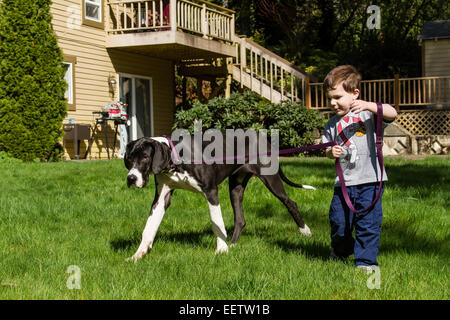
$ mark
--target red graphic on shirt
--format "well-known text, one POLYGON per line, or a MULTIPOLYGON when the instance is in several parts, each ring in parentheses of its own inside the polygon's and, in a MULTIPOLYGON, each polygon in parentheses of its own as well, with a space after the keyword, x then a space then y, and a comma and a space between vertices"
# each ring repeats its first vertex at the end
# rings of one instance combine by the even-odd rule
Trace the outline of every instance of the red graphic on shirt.
POLYGON ((345 144, 345 145, 350 146, 351 143, 350 142, 345 135, 343 131, 342 125, 340 122, 338 125, 338 133, 342 140, 345 144))
POLYGON ((340 137, 346 146, 350 146, 352 144, 351 143, 348 138, 344 132, 344 131, 348 131, 346 133, 351 135, 352 137, 355 133, 355 132, 361 128, 364 128, 363 122, 362 122, 361 118, 357 117, 351 117, 353 122, 351 126, 354 130, 345 130, 351 125, 347 125, 344 129, 342 125, 343 122, 348 123, 349 123, 350 119, 350 117, 349 116, 345 116, 341 119, 344 121, 340 121, 337 128, 339 137, 340 137))

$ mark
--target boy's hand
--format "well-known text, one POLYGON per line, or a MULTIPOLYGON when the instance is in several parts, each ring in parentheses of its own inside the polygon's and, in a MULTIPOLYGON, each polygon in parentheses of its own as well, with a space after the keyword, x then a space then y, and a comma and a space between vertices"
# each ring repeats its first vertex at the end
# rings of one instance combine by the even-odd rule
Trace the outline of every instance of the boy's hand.
MULTIPOLYGON (((355 100, 350 103, 350 110, 356 114, 360 113, 362 111, 367 110, 375 114, 377 114, 377 104, 372 102, 368 102, 363 100, 355 100)), ((397 111, 391 105, 387 104, 382 104, 383 110, 383 119, 387 121, 394 121, 397 116, 397 111)))
POLYGON ((351 111, 355 113, 356 114, 360 113, 361 111, 368 110, 372 112, 374 112, 374 104, 375 106, 375 111, 376 109, 376 104, 362 100, 354 100, 354 101, 350 103, 350 105, 351 111))
POLYGON ((327 157, 333 159, 338 159, 343 152, 344 152, 344 148, 342 146, 336 145, 331 148, 327 148, 326 153, 327 157))

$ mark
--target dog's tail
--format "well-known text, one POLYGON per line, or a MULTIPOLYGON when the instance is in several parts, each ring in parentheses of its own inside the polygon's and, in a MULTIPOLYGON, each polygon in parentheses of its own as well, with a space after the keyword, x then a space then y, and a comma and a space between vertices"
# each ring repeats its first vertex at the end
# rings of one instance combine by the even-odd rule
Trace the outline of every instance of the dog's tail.
POLYGON ((291 181, 286 177, 281 169, 281 165, 279 168, 279 174, 282 180, 289 185, 293 187, 300 188, 315 190, 316 190, 316 188, 312 186, 299 184, 295 183, 291 181))

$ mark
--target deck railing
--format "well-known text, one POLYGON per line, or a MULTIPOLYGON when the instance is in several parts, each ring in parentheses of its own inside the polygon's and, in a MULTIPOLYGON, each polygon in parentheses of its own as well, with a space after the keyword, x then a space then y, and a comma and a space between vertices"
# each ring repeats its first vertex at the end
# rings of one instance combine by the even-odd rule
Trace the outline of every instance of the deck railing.
MULTIPOLYGON (((396 107, 397 111, 402 107, 439 106, 450 106, 450 76, 442 77, 399 78, 396 74, 393 79, 367 80, 361 82, 360 98, 367 101, 388 103, 396 107)), ((327 109, 329 103, 325 93, 323 92, 322 83, 310 83, 306 80, 306 104, 309 108, 316 109, 327 109)))
POLYGON ((107 2, 108 8, 108 32, 116 34, 133 32, 152 31, 182 30, 191 33, 199 35, 205 38, 218 39, 232 42, 234 37, 234 11, 200 0, 112 0, 107 2))

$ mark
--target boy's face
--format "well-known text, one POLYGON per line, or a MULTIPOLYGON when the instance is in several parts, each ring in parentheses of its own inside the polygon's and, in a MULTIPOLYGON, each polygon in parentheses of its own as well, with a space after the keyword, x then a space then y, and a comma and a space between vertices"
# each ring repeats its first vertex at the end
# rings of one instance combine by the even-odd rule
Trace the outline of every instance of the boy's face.
POLYGON ((356 89, 352 92, 347 92, 343 87, 341 82, 336 85, 336 87, 327 91, 327 96, 329 100, 329 106, 331 110, 335 112, 338 116, 342 116, 348 113, 351 107, 350 106, 351 102, 357 99, 359 95, 359 91, 360 90, 356 89))

